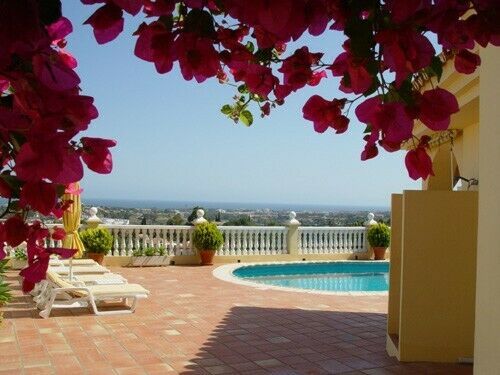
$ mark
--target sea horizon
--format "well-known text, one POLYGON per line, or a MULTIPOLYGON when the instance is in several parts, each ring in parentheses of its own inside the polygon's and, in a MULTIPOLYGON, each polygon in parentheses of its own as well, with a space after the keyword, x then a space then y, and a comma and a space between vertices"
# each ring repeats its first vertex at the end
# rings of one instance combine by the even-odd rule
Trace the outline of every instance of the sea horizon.
POLYGON ((162 209, 189 209, 198 206, 208 209, 249 210, 257 210, 268 209, 276 211, 315 212, 346 212, 369 211, 391 211, 389 206, 354 205, 328 204, 280 203, 258 202, 237 202, 205 201, 175 200, 171 201, 167 200, 125 199, 106 198, 82 198, 82 204, 88 206, 122 208, 134 208, 145 209, 149 208, 162 209))

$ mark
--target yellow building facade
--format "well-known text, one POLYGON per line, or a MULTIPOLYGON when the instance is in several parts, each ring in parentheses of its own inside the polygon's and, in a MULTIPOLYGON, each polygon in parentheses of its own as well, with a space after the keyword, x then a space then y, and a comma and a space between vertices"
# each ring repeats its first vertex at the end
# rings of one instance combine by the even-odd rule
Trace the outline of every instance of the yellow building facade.
POLYGON ((479 50, 482 61, 481 67, 472 75, 461 75, 454 70, 453 57, 442 56, 446 61, 440 82, 425 76, 415 82, 416 88, 424 91, 438 85, 456 95, 461 111, 453 116, 449 132, 432 133, 422 124, 416 124, 416 135, 431 135, 430 153, 433 160, 434 176, 423 182, 422 191, 407 191, 392 196, 392 230, 390 283, 387 350, 403 361, 440 361, 445 362, 474 361, 474 372, 478 374, 500 374, 500 242, 497 228, 500 224, 500 108, 498 101, 500 82, 498 71, 500 51, 497 47, 479 50))

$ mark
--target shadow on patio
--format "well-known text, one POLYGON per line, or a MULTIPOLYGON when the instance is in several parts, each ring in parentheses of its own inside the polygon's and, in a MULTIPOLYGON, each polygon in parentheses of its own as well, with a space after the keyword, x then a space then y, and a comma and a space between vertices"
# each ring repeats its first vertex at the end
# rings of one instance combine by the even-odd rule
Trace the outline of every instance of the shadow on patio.
POLYGON ((337 312, 327 311, 236 306, 232 308, 212 333, 210 338, 199 351, 182 374, 233 374, 237 373, 258 374, 393 374, 472 374, 472 367, 440 364, 400 364, 385 353, 386 314, 374 313, 337 312))

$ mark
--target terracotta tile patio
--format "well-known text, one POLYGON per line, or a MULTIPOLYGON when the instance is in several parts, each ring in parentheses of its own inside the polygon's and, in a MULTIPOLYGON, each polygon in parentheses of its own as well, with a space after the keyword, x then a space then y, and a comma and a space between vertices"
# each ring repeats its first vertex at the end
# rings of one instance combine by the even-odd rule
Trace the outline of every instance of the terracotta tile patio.
POLYGON ((7 276, 15 287, 15 298, 4 310, 4 323, 0 330, 0 374, 253 374, 463 374, 472 374, 472 366, 464 366, 414 363, 401 364, 386 355, 385 348, 385 334, 387 297, 381 296, 366 296, 360 297, 320 295, 263 290, 229 283, 213 278, 210 267, 167 267, 163 268, 118 268, 112 270, 123 275, 131 282, 140 283, 153 293, 149 299, 141 301, 135 314, 96 317, 84 309, 73 313, 66 310, 54 311, 52 317, 45 320, 38 317, 29 297, 23 296, 19 289, 16 274, 12 272, 7 276))

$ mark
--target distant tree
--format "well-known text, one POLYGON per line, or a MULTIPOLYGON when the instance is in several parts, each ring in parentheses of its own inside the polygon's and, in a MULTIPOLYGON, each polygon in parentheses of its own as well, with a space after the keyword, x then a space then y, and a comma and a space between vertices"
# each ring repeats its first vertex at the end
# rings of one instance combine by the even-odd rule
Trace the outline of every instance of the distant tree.
POLYGON ((147 225, 147 221, 146 216, 143 216, 141 221, 141 225, 147 225))
POLYGON ((255 223, 249 215, 245 215, 228 221, 223 224, 225 226, 251 226, 255 225, 255 223))
POLYGON ((265 225, 268 226, 278 226, 280 225, 276 220, 272 219, 268 221, 268 223, 267 221, 265 225))
POLYGON ((172 217, 168 219, 167 224, 168 225, 183 225, 185 222, 185 218, 179 213, 177 213, 172 216, 172 217))

